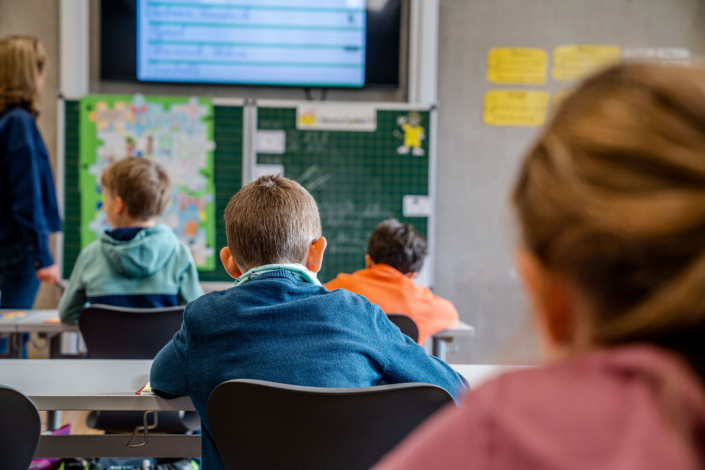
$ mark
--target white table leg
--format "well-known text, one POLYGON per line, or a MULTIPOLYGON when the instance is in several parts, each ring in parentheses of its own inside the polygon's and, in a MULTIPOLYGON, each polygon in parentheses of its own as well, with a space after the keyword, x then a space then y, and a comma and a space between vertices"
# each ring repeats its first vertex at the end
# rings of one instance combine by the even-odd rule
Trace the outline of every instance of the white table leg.
POLYGON ((433 337, 433 355, 437 357, 445 362, 446 360, 447 343, 445 338, 439 338, 433 337))

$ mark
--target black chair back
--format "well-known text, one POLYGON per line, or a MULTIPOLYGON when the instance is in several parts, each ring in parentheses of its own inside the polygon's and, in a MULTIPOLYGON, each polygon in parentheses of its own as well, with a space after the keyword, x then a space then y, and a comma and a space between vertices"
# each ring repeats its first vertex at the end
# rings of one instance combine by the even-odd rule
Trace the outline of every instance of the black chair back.
POLYGON ((23 394, 11 388, 0 385, 0 469, 27 469, 34 456, 39 442, 41 431, 41 422, 38 410, 31 400, 23 394))
POLYGON ((211 433, 226 469, 322 469, 355 470, 369 469, 415 428, 445 405, 453 401, 444 389, 430 384, 412 383, 360 388, 323 388, 295 386, 255 380, 232 380, 219 385, 211 394, 208 405, 208 416, 211 433))
MULTIPOLYGON (((184 306, 146 309, 136 309, 94 304, 82 311, 79 317, 79 326, 88 350, 88 356, 92 359, 154 359, 157 354, 173 337, 176 332, 180 330, 183 319, 184 306)), ((88 427, 112 433, 129 433, 143 423, 143 412, 133 411, 92 411, 85 421, 88 427)), ((166 412, 160 412, 157 432, 183 433, 201 428, 197 412, 166 412)))
POLYGON ((95 304, 83 310, 79 317, 79 326, 88 350, 88 356, 93 359, 153 359, 156 355, 173 337, 176 332, 180 330, 183 319, 184 306, 149 309, 137 309, 95 304))
POLYGON ((405 315, 401 314, 387 314, 387 316, 393 324, 394 323, 401 331, 401 332, 410 337, 414 342, 418 342, 419 336, 419 331, 417 326, 415 322, 409 317, 405 315))

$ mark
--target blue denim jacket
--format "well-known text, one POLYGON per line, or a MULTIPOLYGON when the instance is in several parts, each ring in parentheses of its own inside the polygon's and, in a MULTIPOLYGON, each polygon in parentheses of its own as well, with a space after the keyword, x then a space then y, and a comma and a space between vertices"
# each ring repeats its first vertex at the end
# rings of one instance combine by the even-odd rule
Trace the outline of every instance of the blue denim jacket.
POLYGON ((19 242, 35 269, 51 265, 54 261, 49 250, 49 233, 61 231, 61 223, 49 156, 33 117, 27 110, 18 107, 0 114, 0 242, 19 242))
POLYGON ((298 280, 289 272, 278 270, 261 274, 240 286, 208 294, 190 303, 185 310, 182 328, 157 356, 151 369, 151 385, 156 394, 168 397, 190 396, 202 420, 202 461, 204 470, 223 469, 210 433, 207 415, 207 404, 210 395, 217 385, 228 380, 243 378, 314 387, 365 387, 382 383, 424 382, 441 386, 458 399, 466 387, 464 379, 443 362, 426 354, 425 350, 399 331, 387 318, 383 311, 363 297, 342 289, 333 291, 298 280))

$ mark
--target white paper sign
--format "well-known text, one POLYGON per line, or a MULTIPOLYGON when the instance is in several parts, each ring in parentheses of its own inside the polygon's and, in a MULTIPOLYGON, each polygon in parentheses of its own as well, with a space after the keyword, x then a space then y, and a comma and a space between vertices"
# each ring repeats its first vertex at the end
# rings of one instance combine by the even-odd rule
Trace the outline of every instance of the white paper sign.
POLYGON ((267 175, 276 175, 285 176, 285 169, 284 165, 278 164, 256 164, 254 170, 255 173, 254 178, 257 179, 262 176, 267 175))
POLYGON ((690 53, 689 49, 685 48, 659 48, 657 51, 658 57, 662 59, 687 59, 690 57, 690 53))
POLYGON ((648 59, 653 59, 657 58, 657 50, 653 48, 631 48, 627 49, 624 49, 622 55, 624 59, 628 60, 641 59, 639 60, 648 59))
POLYGON ((286 135, 284 130, 258 130, 256 134, 256 152, 260 154, 284 154, 286 146, 286 135))
POLYGON ((407 195, 403 197, 403 215, 406 217, 428 217, 431 213, 431 200, 429 196, 411 195, 407 195))
POLYGON ((330 104, 312 103, 297 106, 297 117, 296 121, 297 129, 302 130, 321 130, 374 132, 377 127, 377 112, 375 107, 371 105, 361 104, 330 104))

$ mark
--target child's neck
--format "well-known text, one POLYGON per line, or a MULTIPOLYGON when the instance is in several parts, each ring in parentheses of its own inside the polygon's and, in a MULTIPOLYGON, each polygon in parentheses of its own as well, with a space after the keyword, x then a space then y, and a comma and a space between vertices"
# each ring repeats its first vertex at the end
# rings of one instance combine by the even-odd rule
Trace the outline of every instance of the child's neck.
POLYGON ((129 219, 122 220, 117 223, 113 226, 113 229, 132 228, 148 228, 156 226, 156 219, 152 218, 147 220, 139 220, 128 218, 129 219))

